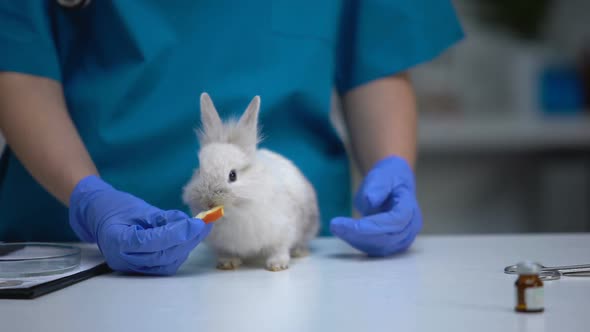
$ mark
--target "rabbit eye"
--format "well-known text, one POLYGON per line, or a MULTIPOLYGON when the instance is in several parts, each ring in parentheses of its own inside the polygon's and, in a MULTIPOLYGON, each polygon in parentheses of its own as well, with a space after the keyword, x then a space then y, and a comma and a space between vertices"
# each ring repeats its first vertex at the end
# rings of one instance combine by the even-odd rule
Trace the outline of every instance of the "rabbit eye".
POLYGON ((237 175, 235 170, 231 170, 229 174, 229 182, 235 182, 237 179, 237 175))

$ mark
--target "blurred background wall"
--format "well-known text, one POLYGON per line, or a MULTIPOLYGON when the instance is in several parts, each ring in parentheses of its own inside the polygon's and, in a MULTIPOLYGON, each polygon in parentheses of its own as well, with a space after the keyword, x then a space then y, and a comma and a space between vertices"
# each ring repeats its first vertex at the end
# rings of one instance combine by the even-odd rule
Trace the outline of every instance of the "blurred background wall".
MULTIPOLYGON (((420 122, 419 140, 418 193, 425 219, 424 233, 438 234, 443 233, 569 232, 590 231, 590 123, 588 82, 590 67, 590 0, 453 0, 466 33, 466 39, 437 59, 412 71, 419 100, 420 122)), ((0 134, 0 151, 5 143, 0 134)))
POLYGON ((466 39, 436 60, 412 71, 419 99, 420 119, 418 179, 419 197, 425 216, 425 233, 577 232, 590 230, 590 114, 589 110, 590 28, 588 21, 590 1, 580 0, 543 1, 539 0, 453 0, 466 33, 466 39))

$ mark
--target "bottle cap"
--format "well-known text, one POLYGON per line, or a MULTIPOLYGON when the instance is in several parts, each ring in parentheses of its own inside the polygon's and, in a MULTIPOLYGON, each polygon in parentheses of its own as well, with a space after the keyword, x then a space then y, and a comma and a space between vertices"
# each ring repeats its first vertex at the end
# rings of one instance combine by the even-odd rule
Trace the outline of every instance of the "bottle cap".
POLYGON ((540 273, 542 268, 542 265, 538 263, 530 261, 525 261, 518 263, 516 267, 516 273, 519 274, 530 274, 535 275, 540 273))

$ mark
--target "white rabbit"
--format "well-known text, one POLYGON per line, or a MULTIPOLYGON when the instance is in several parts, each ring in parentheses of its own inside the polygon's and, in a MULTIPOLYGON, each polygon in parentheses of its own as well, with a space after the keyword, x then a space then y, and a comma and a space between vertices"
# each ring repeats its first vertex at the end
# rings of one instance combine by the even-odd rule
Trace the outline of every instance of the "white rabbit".
POLYGON ((260 96, 255 96, 239 120, 231 119, 226 122, 222 122, 212 101, 207 93, 203 93, 200 100, 202 127, 198 134, 200 145, 198 156, 200 167, 196 169, 191 179, 183 189, 182 199, 190 208, 193 215, 219 205, 224 205, 224 216, 216 221, 211 232, 205 241, 216 253, 218 257, 217 267, 221 269, 235 269, 241 265, 243 259, 263 257, 266 261, 266 269, 273 271, 280 271, 288 268, 291 257, 302 256, 308 254, 308 242, 317 235, 319 228, 319 212, 316 193, 312 185, 292 162, 279 154, 265 149, 257 149, 260 138, 258 127, 258 119, 260 104, 260 96))

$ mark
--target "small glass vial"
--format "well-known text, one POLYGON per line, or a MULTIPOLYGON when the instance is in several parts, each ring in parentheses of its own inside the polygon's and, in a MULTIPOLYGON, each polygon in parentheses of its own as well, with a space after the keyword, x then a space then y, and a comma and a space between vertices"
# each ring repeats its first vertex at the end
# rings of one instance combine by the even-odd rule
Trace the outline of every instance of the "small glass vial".
POLYGON ((515 283, 516 289, 516 303, 515 310, 518 312, 532 313, 544 311, 544 292, 543 283, 538 274, 541 272, 541 265, 537 263, 527 261, 517 264, 516 272, 519 276, 515 283))

